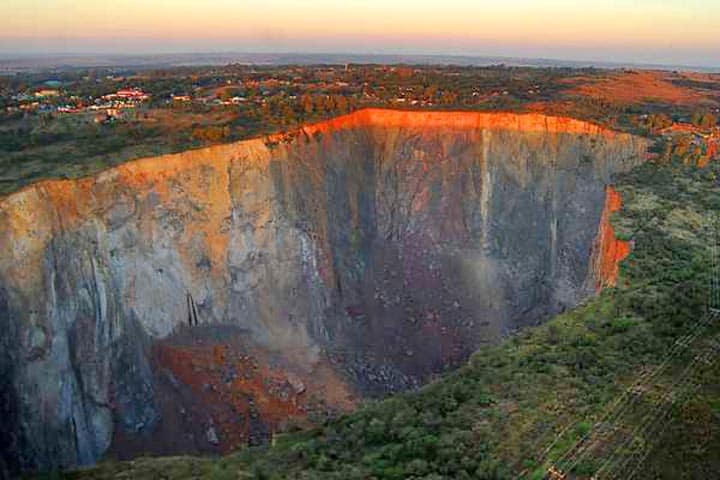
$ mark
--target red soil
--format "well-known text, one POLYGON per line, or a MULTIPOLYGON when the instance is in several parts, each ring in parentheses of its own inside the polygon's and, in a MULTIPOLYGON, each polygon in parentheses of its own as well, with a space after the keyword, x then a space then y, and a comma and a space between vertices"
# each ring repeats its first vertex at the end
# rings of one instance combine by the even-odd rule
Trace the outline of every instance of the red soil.
POLYGON ((603 287, 616 286, 619 272, 619 263, 629 255, 630 251, 630 243, 616 238, 614 230, 610 222, 610 216, 621 208, 622 202, 620 195, 612 186, 608 186, 606 190, 606 197, 604 207, 602 214, 599 232, 596 241, 593 267, 596 277, 596 288, 599 292, 603 287))
POLYGON ((183 384, 189 386, 196 398, 211 414, 212 422, 218 438, 218 447, 223 452, 228 452, 248 442, 253 431, 253 422, 262 424, 268 433, 281 431, 290 419, 295 419, 299 423, 307 423, 306 417, 318 409, 348 410, 354 405, 344 385, 321 365, 311 374, 300 376, 280 367, 262 352, 249 353, 232 344, 199 342, 191 346, 182 346, 160 343, 155 346, 155 360, 157 366, 170 372, 183 384), (321 404, 318 399, 322 399, 327 403, 321 404))
POLYGON ((669 72, 655 71, 633 71, 615 73, 599 79, 576 78, 571 80, 573 88, 567 92, 601 99, 615 103, 640 103, 648 101, 659 101, 667 103, 688 105, 712 102, 709 97, 691 88, 677 85, 671 82, 673 74, 669 72))

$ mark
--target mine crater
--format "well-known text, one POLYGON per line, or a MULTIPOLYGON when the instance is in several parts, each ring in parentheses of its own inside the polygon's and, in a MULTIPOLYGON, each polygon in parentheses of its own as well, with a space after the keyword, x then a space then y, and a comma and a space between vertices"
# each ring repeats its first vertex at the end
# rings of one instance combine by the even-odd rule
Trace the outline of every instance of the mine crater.
POLYGON ((360 399, 418 387, 433 376, 463 363, 474 350, 573 307, 605 285, 612 285, 629 246, 615 239, 608 218, 621 202, 611 186, 613 174, 628 170, 646 158, 647 140, 578 120, 534 114, 399 111, 368 109, 282 134, 130 162, 85 179, 42 181, 0 200, 0 293, 1 345, 8 345, 0 370, 5 373, 2 434, 16 439, 7 460, 22 467, 44 469, 93 463, 106 454, 126 459, 141 453, 225 452, 244 444, 270 441, 274 433, 294 422, 305 426, 329 413, 351 409, 360 399))

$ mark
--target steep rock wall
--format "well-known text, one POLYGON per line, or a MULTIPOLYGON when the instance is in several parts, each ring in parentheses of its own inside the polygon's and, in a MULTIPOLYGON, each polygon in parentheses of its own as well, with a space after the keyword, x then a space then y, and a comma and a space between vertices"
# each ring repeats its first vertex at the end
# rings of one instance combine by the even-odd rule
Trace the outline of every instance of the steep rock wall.
POLYGON ((162 438, 187 438, 168 451, 227 449, 278 428, 284 416, 302 415, 324 402, 322 409, 350 408, 356 396, 414 387, 429 375, 457 364, 480 345, 574 305, 591 292, 595 281, 590 254, 604 213, 605 187, 612 174, 637 164, 645 155, 646 141, 579 121, 538 115, 403 112, 366 110, 286 134, 131 162, 86 180, 42 182, 0 200, 0 344, 8 347, 0 358, 4 423, 0 437, 4 462, 11 468, 43 468, 93 463, 109 448, 121 455, 154 448, 162 438), (266 364, 255 374, 245 372, 243 354, 266 364), (209 353, 228 348, 236 353, 219 358, 209 353))
POLYGON ((605 203, 601 216, 597 239, 593 251, 592 270, 597 292, 603 288, 616 286, 619 272, 619 263, 627 257, 631 249, 630 243, 616 238, 610 219, 611 215, 622 208, 622 200, 619 193, 610 185, 606 189, 605 203))

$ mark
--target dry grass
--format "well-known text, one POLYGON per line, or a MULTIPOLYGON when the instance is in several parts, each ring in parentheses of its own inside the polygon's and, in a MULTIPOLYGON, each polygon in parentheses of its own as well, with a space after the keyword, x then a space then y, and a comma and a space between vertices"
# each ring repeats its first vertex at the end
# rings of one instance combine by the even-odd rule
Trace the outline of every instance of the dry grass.
POLYGON ((605 100, 610 102, 631 103, 660 102, 676 105, 706 105, 716 103, 710 96, 688 87, 684 87, 671 82, 675 78, 679 78, 682 74, 674 74, 670 72, 656 71, 629 71, 623 72, 611 73, 603 77, 590 79, 585 77, 579 77, 569 80, 570 88, 567 93, 576 94, 605 100))

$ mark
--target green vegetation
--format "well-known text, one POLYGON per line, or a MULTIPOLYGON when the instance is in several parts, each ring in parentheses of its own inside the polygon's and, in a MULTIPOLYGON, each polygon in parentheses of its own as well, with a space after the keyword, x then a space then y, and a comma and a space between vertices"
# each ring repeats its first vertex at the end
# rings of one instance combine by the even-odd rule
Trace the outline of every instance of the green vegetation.
POLYGON ((702 146, 694 142, 693 136, 688 134, 667 138, 662 138, 653 145, 653 151, 658 154, 657 163, 672 164, 683 163, 687 165, 697 165, 703 157, 704 153, 702 146))
MULTIPOLYGON (((599 296, 537 328, 528 329, 497 346, 479 350, 463 368, 417 391, 369 403, 353 414, 330 421, 315 430, 283 434, 273 447, 249 448, 223 458, 140 459, 133 462, 101 464, 98 468, 68 474, 68 478, 162 478, 195 477, 209 478, 322 479, 506 479, 522 473, 524 478, 542 479, 546 468, 592 428, 608 404, 618 397, 640 373, 661 364, 673 342, 694 327, 706 311, 712 263, 711 242, 715 240, 715 219, 720 209, 720 168, 716 164, 700 169, 679 164, 645 164, 619 179, 616 187, 624 198, 624 209, 613 220, 619 235, 634 242, 632 253, 622 265, 619 288, 605 290, 599 296)), ((710 478, 718 469, 720 446, 720 368, 707 368, 695 372, 700 387, 688 403, 678 402, 671 411, 667 431, 662 437, 639 438, 651 452, 636 478, 710 478)), ((690 353, 676 357, 667 372, 654 379, 656 386, 671 384, 678 369, 687 363, 690 353)), ((579 463, 574 472, 584 479, 596 470, 603 456, 579 463)), ((699 341, 709 341, 720 329, 714 322, 699 341)))
POLYGON ((150 128, 137 122, 129 122, 113 125, 95 124, 84 119, 67 117, 56 120, 28 119, 17 121, 10 127, 0 130, 0 194, 9 193, 24 185, 43 178, 76 178, 89 175, 131 159, 185 149, 192 145, 188 142, 174 143, 172 137, 162 135, 163 131, 156 126, 150 128))

